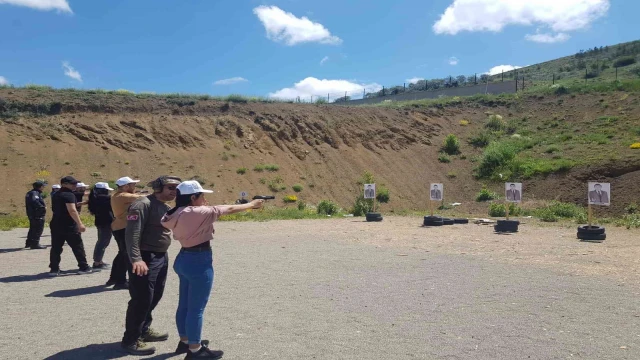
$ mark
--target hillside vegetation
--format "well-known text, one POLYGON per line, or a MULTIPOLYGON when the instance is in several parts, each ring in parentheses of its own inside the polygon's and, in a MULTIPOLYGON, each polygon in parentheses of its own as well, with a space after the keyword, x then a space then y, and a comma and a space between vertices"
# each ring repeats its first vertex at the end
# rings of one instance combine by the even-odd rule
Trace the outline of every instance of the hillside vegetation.
POLYGON ((535 87, 518 94, 439 99, 361 107, 263 102, 241 98, 213 99, 207 97, 143 95, 124 92, 57 90, 41 87, 0 89, 0 163, 5 190, 0 201, 0 212, 21 214, 23 194, 37 177, 53 183, 63 175, 72 174, 85 182, 110 181, 125 175, 148 180, 166 172, 196 179, 215 190, 213 202, 233 202, 241 191, 257 194, 275 194, 277 206, 317 205, 322 200, 331 200, 347 211, 352 209, 359 190, 358 180, 369 170, 388 192, 389 203, 382 205, 382 211, 402 211, 427 210, 426 187, 431 182, 445 183, 445 203, 460 202, 459 213, 487 214, 488 203, 474 201, 483 186, 500 196, 503 181, 524 180, 527 201, 556 200, 584 206, 587 180, 611 181, 613 188, 611 212, 620 214, 640 198, 640 149, 633 148, 640 140, 640 81, 624 81, 535 87))

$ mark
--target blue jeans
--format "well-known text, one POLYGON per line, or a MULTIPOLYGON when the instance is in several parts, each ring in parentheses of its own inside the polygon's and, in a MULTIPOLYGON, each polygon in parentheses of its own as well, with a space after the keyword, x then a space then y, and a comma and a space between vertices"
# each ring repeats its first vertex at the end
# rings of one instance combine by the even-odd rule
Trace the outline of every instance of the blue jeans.
POLYGON ((211 251, 197 252, 187 252, 182 249, 174 261, 174 269, 179 278, 179 302, 176 314, 176 323, 180 337, 186 337, 189 344, 200 344, 203 321, 203 314, 206 306, 213 286, 214 272, 211 251))

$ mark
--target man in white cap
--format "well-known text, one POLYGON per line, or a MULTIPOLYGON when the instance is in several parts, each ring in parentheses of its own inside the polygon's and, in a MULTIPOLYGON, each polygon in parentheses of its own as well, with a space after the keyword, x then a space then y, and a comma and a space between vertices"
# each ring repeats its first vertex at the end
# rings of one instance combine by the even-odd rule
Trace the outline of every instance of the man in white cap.
POLYGON ((59 184, 55 184, 53 185, 52 186, 52 190, 50 194, 51 197, 62 188, 61 187, 59 184))
POLYGON ((129 264, 125 241, 125 231, 127 224, 127 214, 130 205, 142 195, 135 194, 136 185, 141 180, 135 180, 129 177, 122 177, 116 181, 117 188, 115 193, 111 197, 111 205, 114 217, 111 227, 113 235, 118 247, 118 252, 112 263, 111 274, 106 286, 114 285, 114 289, 124 289, 128 288, 128 284, 126 275, 129 264))
POLYGON ((82 205, 86 205, 88 201, 83 201, 84 196, 89 194, 86 193, 86 192, 88 185, 83 183, 84 182, 78 182, 76 189, 74 192, 75 197, 76 195, 77 205, 76 203, 77 212, 80 213, 82 208, 82 205))

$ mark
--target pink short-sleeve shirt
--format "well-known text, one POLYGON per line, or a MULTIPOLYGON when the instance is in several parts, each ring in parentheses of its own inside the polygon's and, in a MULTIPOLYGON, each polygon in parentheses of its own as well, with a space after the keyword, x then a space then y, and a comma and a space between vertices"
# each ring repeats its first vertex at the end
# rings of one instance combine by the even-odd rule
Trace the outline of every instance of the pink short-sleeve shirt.
POLYGON ((172 228, 174 239, 180 242, 182 247, 192 247, 213 239, 213 235, 215 231, 214 224, 220 216, 226 214, 228 207, 224 206, 189 206, 178 209, 174 214, 166 215, 162 222, 165 227, 172 228))

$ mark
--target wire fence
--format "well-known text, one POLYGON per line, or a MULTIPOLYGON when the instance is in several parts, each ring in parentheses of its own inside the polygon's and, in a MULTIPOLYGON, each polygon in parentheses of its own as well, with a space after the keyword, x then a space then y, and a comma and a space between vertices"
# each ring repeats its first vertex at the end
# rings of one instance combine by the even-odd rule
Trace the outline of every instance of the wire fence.
MULTIPOLYGON (((447 96, 447 89, 454 89, 473 86, 477 87, 477 93, 483 93, 482 88, 477 86, 509 81, 514 83, 514 90, 509 92, 518 92, 537 85, 551 85, 568 80, 587 81, 613 81, 625 78, 640 78, 640 65, 636 60, 640 47, 634 48, 633 55, 620 57, 620 52, 613 53, 607 56, 607 50, 601 50, 599 55, 596 49, 586 53, 581 51, 573 57, 532 66, 491 74, 484 73, 480 74, 450 76, 434 79, 416 79, 410 82, 403 82, 402 85, 367 87, 361 89, 308 95, 304 97, 298 97, 292 100, 296 102, 315 103, 346 103, 356 100, 391 97, 402 94, 419 93, 437 92, 440 96, 447 96), (593 56, 594 52, 600 56, 593 56), (587 56, 592 56, 590 60, 587 56)), ((430 93, 423 96, 415 96, 422 98, 429 98, 430 93)), ((449 91, 452 95, 460 91, 449 91)))

